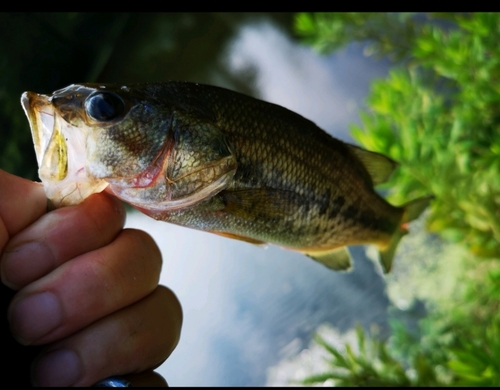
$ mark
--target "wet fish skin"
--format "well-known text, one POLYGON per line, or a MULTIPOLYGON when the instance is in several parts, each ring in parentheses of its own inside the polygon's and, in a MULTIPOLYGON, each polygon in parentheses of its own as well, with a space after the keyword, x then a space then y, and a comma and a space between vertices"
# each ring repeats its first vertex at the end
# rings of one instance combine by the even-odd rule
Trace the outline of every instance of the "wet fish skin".
MULTIPOLYGON (((221 130, 234 151, 238 166, 234 178, 223 191, 195 207, 159 214, 156 218, 198 229, 219 232, 264 243, 269 242, 311 254, 327 251, 342 246, 368 243, 386 246, 401 221, 404 209, 390 205, 374 191, 372 179, 364 166, 348 145, 330 136, 310 121, 282 107, 222 89, 191 84, 175 84, 166 90, 165 100, 192 110, 202 108, 205 120, 221 130)), ((387 163, 392 170, 396 164, 387 159, 387 163)), ((159 97, 164 90, 156 92, 159 97)))
MULTIPOLYGON (((89 177, 109 183, 109 190, 145 213, 157 219, 254 243, 271 243, 306 254, 334 269, 347 269, 350 263, 337 249, 350 245, 375 244, 381 250, 384 270, 389 271, 397 243, 406 232, 403 224, 416 217, 428 204, 430 197, 411 202, 407 208, 392 206, 375 192, 374 185, 386 180, 397 164, 386 157, 337 140, 303 117, 282 107, 222 88, 182 82, 167 82, 124 86, 83 84, 56 91, 40 105, 53 105, 55 117, 60 116, 73 127, 87 133, 85 149, 86 163, 84 169, 89 177), (88 115, 91 110, 96 110, 96 116, 88 115), (111 120, 105 115, 112 111, 111 120), (88 102, 94 99, 97 107, 88 102)), ((26 96, 23 103, 33 129, 34 98, 26 96)))

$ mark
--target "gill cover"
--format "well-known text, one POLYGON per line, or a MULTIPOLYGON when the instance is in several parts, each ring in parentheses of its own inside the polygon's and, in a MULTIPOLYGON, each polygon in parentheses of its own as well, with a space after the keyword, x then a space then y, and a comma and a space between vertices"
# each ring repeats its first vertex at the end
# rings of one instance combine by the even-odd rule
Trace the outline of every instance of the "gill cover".
POLYGON ((213 196, 228 186, 236 171, 237 165, 235 156, 220 129, 208 121, 192 117, 181 110, 175 110, 172 114, 168 129, 164 129, 166 136, 165 143, 152 164, 142 173, 140 177, 134 178, 136 185, 110 180, 112 191, 119 197, 137 207, 147 214, 153 217, 159 217, 165 212, 173 211, 193 206, 213 196), (145 174, 148 178, 148 185, 140 185, 145 174))

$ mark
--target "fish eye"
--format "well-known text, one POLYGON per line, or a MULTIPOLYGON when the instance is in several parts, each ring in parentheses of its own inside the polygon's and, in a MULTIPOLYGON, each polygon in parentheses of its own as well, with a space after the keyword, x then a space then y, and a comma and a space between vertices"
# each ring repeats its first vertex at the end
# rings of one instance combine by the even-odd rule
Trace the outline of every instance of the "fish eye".
POLYGON ((104 122, 110 121, 122 115, 125 109, 125 105, 122 99, 118 95, 108 92, 96 92, 88 97, 85 102, 85 108, 88 115, 94 120, 104 122))

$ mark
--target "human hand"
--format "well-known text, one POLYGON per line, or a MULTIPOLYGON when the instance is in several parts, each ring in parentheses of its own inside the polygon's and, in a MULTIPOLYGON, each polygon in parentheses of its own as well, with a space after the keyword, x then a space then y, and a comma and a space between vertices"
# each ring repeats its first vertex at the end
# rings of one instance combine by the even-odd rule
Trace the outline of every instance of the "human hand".
POLYGON ((178 343, 182 321, 182 312, 178 300, 170 290, 158 284, 161 265, 161 253, 150 236, 140 230, 124 229, 125 211, 120 201, 104 193, 93 195, 79 205, 62 208, 46 213, 47 200, 41 185, 9 174, 0 170, 0 266, 2 283, 17 291, 9 307, 8 316, 12 332, 22 345, 46 345, 32 366, 32 379, 36 385, 90 385, 108 376, 142 372, 157 367, 168 357, 178 343))

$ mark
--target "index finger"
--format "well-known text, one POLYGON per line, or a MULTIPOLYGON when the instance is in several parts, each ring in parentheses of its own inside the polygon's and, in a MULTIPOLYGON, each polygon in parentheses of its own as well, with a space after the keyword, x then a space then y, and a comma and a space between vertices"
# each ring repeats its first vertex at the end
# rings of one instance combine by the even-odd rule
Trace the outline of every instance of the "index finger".
POLYGON ((112 242, 124 225, 126 214, 123 205, 117 198, 104 194, 94 194, 78 205, 59 208, 44 215, 10 239, 3 250, 3 254, 0 260, 0 275, 3 283, 15 290, 19 289, 51 272, 62 264, 80 255, 100 248, 112 242))

